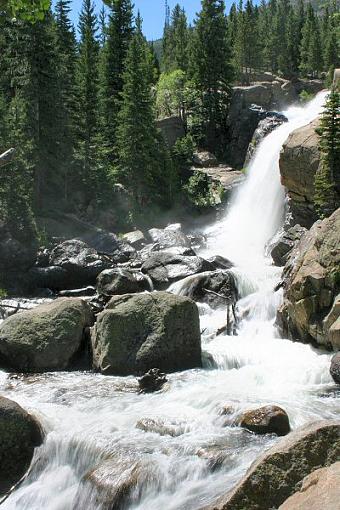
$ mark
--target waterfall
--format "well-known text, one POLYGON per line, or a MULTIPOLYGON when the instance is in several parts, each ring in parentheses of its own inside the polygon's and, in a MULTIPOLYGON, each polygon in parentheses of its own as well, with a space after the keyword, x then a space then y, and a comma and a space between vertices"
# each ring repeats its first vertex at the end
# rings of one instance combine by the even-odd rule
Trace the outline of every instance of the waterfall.
MULTIPOLYGON (((138 394, 135 379, 104 376, 88 373, 58 373, 24 377, 9 382, 5 374, 0 373, 0 386, 6 395, 37 414, 48 432, 46 442, 35 453, 36 462, 27 479, 2 505, 2 510, 75 510, 79 508, 79 494, 90 471, 106 458, 130 466, 135 464, 142 467, 143 475, 131 491, 127 508, 131 510, 196 510, 207 505, 234 486, 257 456, 276 441, 275 437, 251 435, 231 424, 221 410, 229 406, 234 414, 266 404, 280 405, 287 411, 293 428, 317 419, 337 417, 339 413, 338 401, 327 392, 332 387, 329 372, 330 356, 309 346, 281 339, 275 326, 275 314, 283 296, 274 290, 282 270, 272 266, 264 247, 282 224, 284 211, 284 191, 280 184, 278 163, 281 147, 290 132, 314 119, 321 109, 326 95, 321 92, 312 102, 303 107, 294 107, 284 112, 290 122, 279 127, 261 142, 249 166, 247 180, 234 197, 226 216, 207 231, 208 245, 203 254, 219 254, 232 260, 240 297, 238 312, 241 319, 237 336, 216 335, 217 329, 225 324, 226 314, 224 309, 213 310, 206 304, 199 305, 203 346, 209 369, 191 370, 169 375, 168 389, 154 394, 138 394), (149 430, 137 426, 141 419, 152 424, 149 430)), ((87 486, 86 499, 89 510, 102 510, 95 494, 87 486)), ((180 294, 193 283, 190 277, 186 282, 176 283, 171 290, 180 294)))

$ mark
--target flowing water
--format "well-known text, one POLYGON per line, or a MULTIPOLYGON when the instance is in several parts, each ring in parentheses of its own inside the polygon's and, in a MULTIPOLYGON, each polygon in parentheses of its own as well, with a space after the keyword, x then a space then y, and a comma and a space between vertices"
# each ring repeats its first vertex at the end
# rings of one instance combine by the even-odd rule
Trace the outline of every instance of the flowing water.
MULTIPOLYGON (((281 339, 274 324, 276 311, 282 299, 281 292, 273 292, 282 271, 272 266, 265 252, 266 244, 282 225, 284 213, 284 192, 279 179, 278 160, 281 147, 290 132, 315 118, 323 106, 325 94, 321 93, 304 108, 291 108, 284 113, 290 121, 279 127, 262 141, 250 165, 248 179, 236 194, 225 218, 208 230, 208 246, 202 255, 220 254, 232 260, 241 298, 238 304, 238 315, 242 317, 237 336, 215 336, 215 331, 226 322, 226 310, 214 310, 203 304, 199 304, 203 337, 205 368, 169 375, 169 385, 158 394, 138 395, 135 379, 103 376, 89 373, 55 373, 11 379, 6 373, 0 373, 1 392, 37 414, 48 433, 45 443, 36 452, 32 470, 28 478, 2 505, 3 510, 100 510, 101 506, 88 485, 81 485, 82 478, 103 459, 111 458, 118 470, 117 483, 121 483, 123 470, 128 480, 133 465, 140 473, 140 482, 131 493, 127 508, 135 510, 198 510, 232 487, 258 455, 278 439, 270 436, 255 436, 237 427, 230 426, 230 415, 220 412, 226 407, 231 414, 266 404, 275 404, 287 409, 293 429, 315 419, 339 417, 340 405, 334 396, 335 388, 329 375, 330 355, 314 350, 310 346, 281 339)), ((179 286, 173 286, 172 291, 185 288, 186 281, 179 286)))

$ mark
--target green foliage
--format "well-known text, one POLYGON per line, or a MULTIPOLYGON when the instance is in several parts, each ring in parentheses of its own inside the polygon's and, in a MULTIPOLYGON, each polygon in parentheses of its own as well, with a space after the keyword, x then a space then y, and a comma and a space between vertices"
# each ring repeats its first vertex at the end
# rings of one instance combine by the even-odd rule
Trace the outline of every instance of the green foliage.
POLYGON ((213 193, 212 186, 207 175, 200 171, 195 171, 189 179, 188 183, 184 187, 184 189, 190 202, 197 208, 202 209, 212 207, 215 203, 215 199, 213 193))
POLYGON ((163 140, 156 127, 155 120, 154 100, 151 89, 150 56, 150 48, 141 31, 141 22, 138 17, 136 30, 132 38, 128 49, 123 78, 122 106, 118 116, 117 139, 117 150, 119 161, 117 168, 117 176, 120 180, 131 192, 140 211, 146 206, 154 203, 169 206, 176 190, 176 182, 171 161, 163 140))
POLYGON ((182 116, 184 110, 187 102, 186 97, 186 75, 182 70, 178 69, 169 73, 165 73, 161 74, 157 87, 156 105, 158 117, 164 117, 175 115, 182 116))
POLYGON ((35 22, 38 20, 42 21, 46 13, 50 9, 51 0, 0 0, 0 11, 4 11, 7 14, 20 19, 31 22, 35 22))
POLYGON ((168 73, 177 69, 179 69, 185 72, 188 67, 188 53, 189 31, 187 23, 187 18, 184 9, 182 9, 178 3, 176 5, 172 12, 170 23, 165 25, 163 39, 163 54, 162 63, 163 71, 168 73))
POLYGON ((314 94, 305 90, 302 90, 299 95, 299 99, 301 103, 306 103, 312 100, 314 96, 314 94))
POLYGON ((191 168, 193 164, 193 159, 195 147, 194 141, 191 135, 186 135, 185 137, 178 139, 171 152, 172 159, 176 172, 179 177, 182 186, 185 185, 191 176, 191 168))
POLYGON ((213 151, 222 152, 224 134, 229 105, 231 90, 231 82, 233 75, 230 63, 231 55, 227 37, 227 24, 224 12, 225 6, 223 0, 203 0, 201 10, 195 23, 195 28, 191 40, 189 74, 198 92, 198 100, 195 105, 196 117, 200 122, 201 142, 209 149, 213 151))
POLYGON ((314 202, 316 210, 321 218, 329 216, 339 205, 340 189, 340 93, 333 89, 328 98, 321 120, 321 124, 319 129, 320 137, 321 164, 315 176, 315 187, 314 202))

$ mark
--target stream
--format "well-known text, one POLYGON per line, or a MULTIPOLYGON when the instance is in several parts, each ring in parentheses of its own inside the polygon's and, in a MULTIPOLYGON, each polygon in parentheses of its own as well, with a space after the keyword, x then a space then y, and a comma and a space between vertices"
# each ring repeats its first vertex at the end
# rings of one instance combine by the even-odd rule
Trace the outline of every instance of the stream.
MULTIPOLYGON (((287 411, 293 429, 314 420, 340 417, 340 400, 335 398, 335 387, 329 374, 331 354, 316 350, 310 346, 281 338, 275 324, 276 311, 282 300, 282 291, 273 292, 281 276, 281 268, 274 267, 266 253, 266 245, 283 225, 285 212, 285 194, 280 182, 278 163, 280 150, 290 132, 314 119, 322 109, 327 93, 321 92, 305 107, 293 107, 283 112, 289 120, 267 136, 259 145, 249 166, 247 179, 235 194, 224 218, 207 229, 208 244, 201 253, 204 257, 219 254, 233 261, 240 298, 236 309, 240 320, 237 336, 213 335, 226 321, 226 309, 212 310, 207 304, 199 304, 203 350, 210 354, 204 356, 204 368, 168 375, 169 383, 160 393, 138 395, 136 378, 132 377, 113 377, 83 372, 12 376, 0 371, 0 392, 37 415, 47 431, 45 443, 36 450, 32 469, 27 479, 0 507, 4 510, 98 510, 105 507, 82 480, 100 461, 111 457, 119 472, 129 473, 130 466, 138 466, 142 472, 125 508, 129 510, 199 510, 233 487, 256 457, 278 440, 276 436, 257 436, 231 424, 231 417, 243 411, 268 404, 279 405, 287 411), (153 424, 146 430, 144 423, 153 424)), ((184 293, 188 282, 183 281, 170 287, 172 292, 184 293)))

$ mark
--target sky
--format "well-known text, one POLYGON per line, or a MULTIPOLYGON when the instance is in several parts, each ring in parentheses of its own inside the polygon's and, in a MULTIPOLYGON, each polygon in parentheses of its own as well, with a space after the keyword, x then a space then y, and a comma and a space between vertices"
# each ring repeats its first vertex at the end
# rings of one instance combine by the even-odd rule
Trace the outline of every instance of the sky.
MULTIPOLYGON (((143 21, 143 31, 148 40, 155 40, 162 37, 165 15, 165 0, 134 0, 135 7, 135 11, 140 10, 143 21)), ((171 10, 177 2, 185 8, 190 23, 195 18, 195 14, 200 10, 201 0, 167 0, 171 10)), ((78 15, 82 4, 82 0, 72 0, 72 15, 74 24, 77 25, 78 21, 78 15)), ((102 0, 94 0, 99 12, 102 6, 102 0)), ((231 1, 226 3, 231 5, 231 1)))

